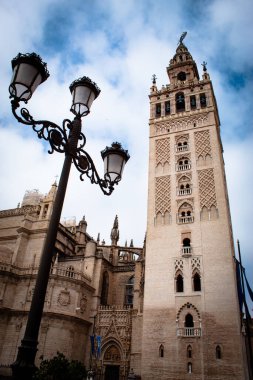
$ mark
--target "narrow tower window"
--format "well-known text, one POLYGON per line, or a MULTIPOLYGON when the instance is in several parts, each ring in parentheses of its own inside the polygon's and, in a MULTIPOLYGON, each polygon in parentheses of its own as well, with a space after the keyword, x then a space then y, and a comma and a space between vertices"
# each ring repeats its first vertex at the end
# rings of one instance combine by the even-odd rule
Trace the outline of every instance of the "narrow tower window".
POLYGON ((187 356, 188 358, 192 358, 192 348, 190 344, 187 348, 187 356))
POLYGON ((134 276, 133 276, 131 277, 130 277, 126 285, 125 296, 125 305, 131 306, 133 305, 134 291, 134 276))
POLYGON ((165 104, 165 114, 168 115, 170 114, 170 101, 166 101, 165 104))
POLYGON ((200 276, 198 272, 196 272, 193 277, 193 290, 196 291, 201 291, 201 280, 200 276))
POLYGON ((101 296, 101 305, 107 305, 108 303, 107 301, 108 299, 109 280, 109 277, 107 272, 104 272, 103 277, 102 287, 101 296))
POLYGON ((206 107, 207 105, 206 101, 206 97, 205 93, 201 93, 200 96, 200 104, 202 108, 206 107))
POLYGON ((221 348, 218 344, 216 347, 216 359, 221 359, 221 348))
POLYGON ((184 93, 182 92, 176 94, 176 110, 179 112, 181 112, 185 110, 185 102, 184 93))
POLYGON ((190 103, 191 109, 196 109, 196 97, 197 96, 193 95, 191 96, 190 97, 190 103))
POLYGON ((157 103, 159 104, 156 104, 156 117, 160 117, 161 115, 161 103, 157 103))
POLYGON ((189 362, 187 365, 187 371, 188 373, 192 373, 192 363, 189 362))
POLYGON ((179 273, 176 278, 176 292, 183 292, 184 290, 183 276, 179 273))
POLYGON ((162 345, 160 345, 159 350, 159 357, 163 358, 164 356, 164 346, 162 345))

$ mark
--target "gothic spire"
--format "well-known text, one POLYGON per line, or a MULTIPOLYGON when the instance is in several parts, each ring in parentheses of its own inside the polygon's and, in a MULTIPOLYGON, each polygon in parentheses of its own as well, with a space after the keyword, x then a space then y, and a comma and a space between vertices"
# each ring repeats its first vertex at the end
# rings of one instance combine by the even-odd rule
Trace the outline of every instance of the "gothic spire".
POLYGON ((115 216, 113 227, 111 231, 111 245, 117 245, 119 238, 118 220, 118 216, 116 214, 116 218, 115 216))

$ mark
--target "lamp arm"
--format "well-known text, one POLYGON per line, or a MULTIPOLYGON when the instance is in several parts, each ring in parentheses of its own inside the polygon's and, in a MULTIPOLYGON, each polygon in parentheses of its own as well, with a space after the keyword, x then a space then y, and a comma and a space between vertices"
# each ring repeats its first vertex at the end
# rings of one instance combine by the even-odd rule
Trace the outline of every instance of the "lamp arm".
MULTIPOLYGON (((71 128, 71 121, 67 119, 63 120, 62 127, 60 127, 56 124, 50 121, 44 120, 34 120, 33 116, 32 116, 27 108, 21 108, 19 115, 16 111, 19 106, 19 104, 16 100, 12 100, 12 112, 14 116, 19 122, 23 124, 32 126, 32 129, 36 132, 39 139, 43 139, 49 142, 51 148, 47 153, 51 154, 55 151, 62 153, 66 153, 68 149, 68 135, 67 130, 71 128)), ((85 144, 85 139, 81 145, 81 146, 85 144)))
POLYGON ((101 189, 104 194, 109 196, 113 191, 114 189, 114 185, 118 183, 115 181, 111 181, 103 179, 100 177, 97 171, 94 163, 92 159, 88 153, 81 147, 78 147, 75 153, 76 154, 72 154, 73 161, 75 166, 80 173, 80 178, 83 182, 84 180, 84 175, 86 175, 90 180, 92 184, 94 183, 99 185, 101 189))

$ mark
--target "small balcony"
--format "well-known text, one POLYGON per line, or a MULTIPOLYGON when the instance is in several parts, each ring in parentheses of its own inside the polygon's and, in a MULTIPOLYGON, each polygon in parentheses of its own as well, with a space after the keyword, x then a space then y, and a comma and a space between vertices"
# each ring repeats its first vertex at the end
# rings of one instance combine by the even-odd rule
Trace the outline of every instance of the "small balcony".
POLYGON ((190 246, 185 246, 181 248, 181 252, 183 256, 188 256, 192 254, 192 247, 190 246))
POLYGON ((177 195, 180 196, 188 195, 192 194, 192 188, 188 187, 190 188, 178 189, 177 195))
POLYGON ((187 144, 183 145, 180 146, 176 145, 175 149, 176 147, 176 152, 184 152, 189 150, 189 145, 187 144))
POLYGON ((176 165, 176 171, 180 172, 183 171, 190 170, 191 168, 191 164, 187 163, 189 164, 183 164, 179 165, 181 164, 176 165))
POLYGON ((177 328, 177 336, 180 337, 200 337, 201 335, 201 328, 187 327, 185 328, 177 328))
POLYGON ((184 216, 178 215, 178 224, 183 224, 192 223, 194 222, 194 218, 191 214, 191 216, 184 216))

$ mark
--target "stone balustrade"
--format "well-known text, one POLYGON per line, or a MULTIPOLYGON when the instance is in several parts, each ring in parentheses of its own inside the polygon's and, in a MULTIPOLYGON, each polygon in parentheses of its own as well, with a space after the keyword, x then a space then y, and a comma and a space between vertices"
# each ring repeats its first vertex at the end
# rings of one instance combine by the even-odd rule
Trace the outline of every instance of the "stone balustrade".
POLYGON ((201 335, 201 328, 187 327, 183 328, 177 328, 177 336, 182 337, 200 337, 201 335))
POLYGON ((193 223, 194 221, 194 217, 192 216, 182 216, 178 215, 178 224, 180 224, 193 223))
MULTIPOLYGON (((86 282, 84 281, 88 281, 91 282, 91 278, 88 274, 80 272, 81 271, 73 271, 68 268, 62 266, 56 265, 55 265, 52 270, 51 272, 51 276, 55 276, 67 277, 76 280, 86 282)), ((13 265, 13 264, 2 261, 0 261, 0 271, 11 272, 9 273, 15 274, 19 276, 30 275, 37 275, 38 271, 38 267, 29 266, 21 267, 13 265)))
POLYGON ((176 171, 186 171, 191 169, 191 164, 184 164, 180 165, 176 165, 176 171))
POLYGON ((188 145, 189 144, 180 146, 176 145, 176 152, 183 152, 188 151, 189 147, 188 145))
POLYGON ((192 189, 190 188, 185 188, 183 189, 178 189, 178 194, 179 196, 186 195, 190 195, 192 193, 192 189))

